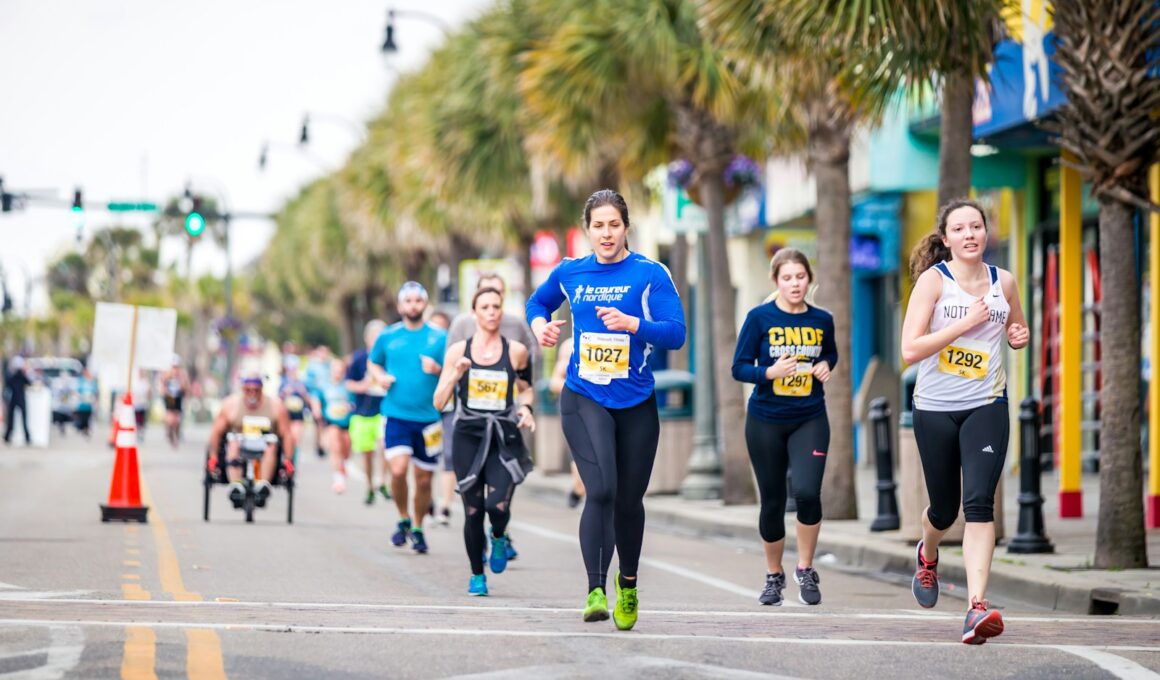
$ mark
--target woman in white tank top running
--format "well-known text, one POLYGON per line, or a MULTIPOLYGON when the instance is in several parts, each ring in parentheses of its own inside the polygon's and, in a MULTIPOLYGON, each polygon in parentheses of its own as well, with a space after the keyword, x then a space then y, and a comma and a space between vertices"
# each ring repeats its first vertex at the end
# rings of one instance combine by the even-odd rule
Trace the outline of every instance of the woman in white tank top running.
POLYGON ((935 607, 939 591, 937 572, 939 542, 957 518, 961 496, 966 525, 962 544, 968 584, 969 607, 961 640, 967 644, 980 644, 1004 631, 1000 613, 989 609, 985 597, 995 543, 994 494, 1003 470, 1009 435, 1009 422, 1003 340, 1013 349, 1022 349, 1030 340, 1013 275, 982 260, 988 241, 986 218, 978 203, 956 199, 941 208, 936 231, 917 245, 910 258, 911 275, 916 279, 903 325, 901 346, 904 361, 920 366, 914 394, 914 428, 930 502, 922 517, 923 539, 916 548, 916 572, 912 582, 912 592, 922 608, 935 607))

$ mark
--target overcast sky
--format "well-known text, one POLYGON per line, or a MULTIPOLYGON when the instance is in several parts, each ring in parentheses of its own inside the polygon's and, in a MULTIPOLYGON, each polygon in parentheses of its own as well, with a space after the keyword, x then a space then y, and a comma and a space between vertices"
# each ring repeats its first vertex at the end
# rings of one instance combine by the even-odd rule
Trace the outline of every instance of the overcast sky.
MULTIPOLYGON (((92 206, 112 200, 162 200, 180 192, 189 178, 200 193, 226 193, 234 211, 274 211, 302 185, 340 164, 359 140, 346 125, 322 121, 325 114, 360 124, 381 109, 395 76, 391 69, 415 70, 444 36, 440 28, 422 19, 398 17, 396 36, 401 51, 387 60, 380 52, 388 6, 437 14, 453 26, 478 15, 492 0, 334 0, 198 0, 0 0, 0 174, 9 190, 48 189, 69 201, 74 187, 84 187, 87 233, 118 219, 92 206), (294 148, 304 112, 318 112, 307 154, 294 148), (259 150, 266 139, 272 144, 267 170, 258 171, 259 150)), ((13 297, 22 305, 26 276, 40 277, 46 261, 74 246, 75 226, 67 208, 34 208, 0 215, 0 259, 13 297)), ((244 221, 233 224, 234 263, 239 266, 259 255, 273 230, 269 221, 244 221)), ((205 244, 196 251, 194 268, 224 270, 220 252, 205 244)), ((162 249, 165 261, 178 257, 181 247, 176 241, 162 249)), ((137 215, 120 221, 145 226, 149 219, 137 215)))

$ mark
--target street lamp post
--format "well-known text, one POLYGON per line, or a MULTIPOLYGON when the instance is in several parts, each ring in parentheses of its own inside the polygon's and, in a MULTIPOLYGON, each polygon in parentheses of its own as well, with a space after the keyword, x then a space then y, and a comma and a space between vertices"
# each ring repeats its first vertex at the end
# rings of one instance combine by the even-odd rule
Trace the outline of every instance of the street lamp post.
POLYGON ((385 54, 392 54, 398 52, 399 48, 395 40, 395 16, 421 20, 440 28, 446 36, 452 32, 451 26, 441 17, 435 14, 419 10, 396 10, 392 8, 387 11, 387 23, 385 29, 384 41, 380 49, 385 54))
POLYGON ((304 113, 297 143, 301 146, 308 145, 311 137, 310 130, 311 123, 318 121, 330 124, 335 127, 340 127, 350 133, 359 144, 365 141, 365 134, 362 126, 347 118, 336 114, 312 112, 304 113))
POLYGON ((707 246, 707 234, 699 234, 697 250, 698 278, 695 292, 695 340, 694 443, 687 474, 681 485, 680 492, 682 497, 693 500, 706 500, 722 498, 722 480, 719 456, 716 417, 716 394, 714 377, 711 303, 709 269, 709 250, 707 246))

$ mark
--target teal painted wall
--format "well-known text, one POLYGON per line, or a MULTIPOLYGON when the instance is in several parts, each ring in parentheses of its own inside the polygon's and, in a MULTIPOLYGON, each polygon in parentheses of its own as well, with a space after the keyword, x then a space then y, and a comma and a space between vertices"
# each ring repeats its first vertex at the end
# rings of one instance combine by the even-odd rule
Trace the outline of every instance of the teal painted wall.
MULTIPOLYGON (((937 190, 938 172, 938 137, 917 136, 910 132, 910 115, 901 106, 888 112, 879 128, 870 135, 870 191, 908 191, 937 190)), ((972 166, 972 185, 981 190, 1003 187, 1022 188, 1026 185, 1026 161, 1023 155, 1001 152, 995 155, 974 159, 972 166)))

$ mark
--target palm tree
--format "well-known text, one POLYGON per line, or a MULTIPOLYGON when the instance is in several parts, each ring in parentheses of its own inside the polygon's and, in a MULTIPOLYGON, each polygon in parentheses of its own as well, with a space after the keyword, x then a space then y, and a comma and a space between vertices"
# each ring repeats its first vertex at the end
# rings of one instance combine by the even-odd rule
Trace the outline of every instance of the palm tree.
POLYGON ((731 348, 736 342, 736 302, 729 270, 724 219, 725 197, 723 171, 734 154, 743 149, 761 151, 759 137, 770 101, 767 91, 743 81, 734 63, 728 60, 701 29, 697 5, 690 0, 601 0, 559 3, 569 9, 554 31, 527 53, 521 85, 530 112, 542 123, 531 144, 567 172, 591 175, 615 157, 620 177, 637 181, 658 164, 682 154, 696 166, 696 181, 708 216, 708 247, 712 264, 708 283, 712 290, 714 359, 721 436, 725 502, 751 502, 754 498, 750 469, 741 432, 734 424, 745 419, 741 391, 731 377, 731 348))
MULTIPOLYGON (((710 0, 706 3, 719 12, 739 11, 744 15, 760 5, 768 18, 777 17, 781 34, 801 49, 818 44, 824 52, 838 52, 857 55, 847 63, 852 69, 843 77, 858 80, 862 74, 887 75, 923 95, 935 78, 941 81, 940 136, 938 191, 938 205, 968 194, 971 184, 972 111, 977 80, 987 78, 1003 12, 1018 11, 1019 3, 1012 0, 972 0, 968 2, 937 0, 871 0, 854 4, 845 0, 710 0)), ((888 88, 877 93, 891 95, 888 88)))
MULTIPOLYGON (((856 69, 862 54, 808 44, 800 35, 787 34, 773 3, 756 0, 704 0, 702 4, 706 22, 724 53, 747 67, 749 79, 770 81, 778 93, 778 106, 772 113, 776 118, 777 141, 784 152, 803 149, 816 180, 817 201, 815 210, 818 250, 818 301, 833 314, 838 356, 850 357, 851 316, 849 251, 851 206, 848 166, 851 136, 857 124, 875 121, 898 86, 893 72, 856 69)), ((858 517, 853 455, 852 382, 848 361, 839 364, 826 388, 831 440, 823 492, 824 512, 827 518, 842 519, 858 517)))
POLYGON ((1144 198, 1148 166, 1156 160, 1160 131, 1153 118, 1160 105, 1160 81, 1154 76, 1160 61, 1160 5, 1139 0, 1056 0, 1054 4, 1055 33, 1059 43, 1055 58, 1061 69, 1061 84, 1068 97, 1054 127, 1063 148, 1075 157, 1074 163, 1099 199, 1100 270, 1105 293, 1101 305, 1102 383, 1100 393, 1100 496, 1096 543, 1095 566, 1103 568, 1141 568, 1147 566, 1142 499, 1143 480, 1140 443, 1139 380, 1140 350, 1139 282, 1133 252, 1123 250, 1133 243, 1133 207, 1160 210, 1144 198))

